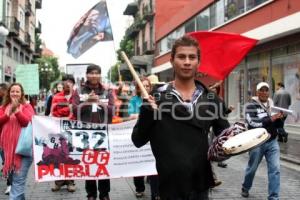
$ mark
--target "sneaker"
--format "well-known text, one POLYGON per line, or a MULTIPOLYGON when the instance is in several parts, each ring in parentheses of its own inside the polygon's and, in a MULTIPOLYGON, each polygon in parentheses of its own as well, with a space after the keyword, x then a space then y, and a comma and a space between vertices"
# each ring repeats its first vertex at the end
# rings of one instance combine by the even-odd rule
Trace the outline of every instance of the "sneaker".
POLYGON ((142 192, 136 192, 135 196, 138 198, 142 198, 144 195, 144 193, 142 192))
POLYGON ((214 188, 222 184, 222 181, 215 179, 214 181, 214 185, 213 185, 209 188, 214 188))
POLYGON ((248 190, 247 190, 243 188, 242 187, 241 196, 246 198, 249 197, 249 193, 248 190))
POLYGON ((75 192, 76 190, 76 188, 74 184, 71 184, 67 185, 67 188, 68 192, 75 192))
POLYGON ((11 186, 7 186, 6 190, 5 191, 5 195, 9 195, 11 188, 11 186))
POLYGON ((54 187, 51 188, 52 192, 55 192, 60 190, 61 188, 61 186, 60 186, 56 184, 55 183, 54 187))
POLYGON ((158 196, 152 196, 151 200, 160 200, 160 197, 158 196))

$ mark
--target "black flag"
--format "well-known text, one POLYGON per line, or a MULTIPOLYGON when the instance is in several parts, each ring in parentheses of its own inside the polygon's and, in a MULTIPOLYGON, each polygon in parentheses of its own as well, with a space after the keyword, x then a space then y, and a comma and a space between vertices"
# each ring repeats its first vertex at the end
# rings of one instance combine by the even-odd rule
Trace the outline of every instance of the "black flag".
POLYGON ((94 6, 83 16, 81 18, 75 25, 67 42, 68 47, 67 52, 71 54, 75 58, 77 58, 95 44, 100 41, 109 41, 113 40, 113 36, 107 8, 106 1, 102 0, 94 6))

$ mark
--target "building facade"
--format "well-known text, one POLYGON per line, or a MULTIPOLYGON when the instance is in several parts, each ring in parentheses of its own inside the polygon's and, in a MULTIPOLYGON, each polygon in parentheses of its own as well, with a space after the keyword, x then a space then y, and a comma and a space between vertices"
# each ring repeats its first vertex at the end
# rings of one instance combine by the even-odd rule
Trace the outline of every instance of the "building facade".
MULTIPOLYGON (((265 81, 269 83, 271 87, 271 95, 273 95, 276 89, 276 85, 279 81, 284 83, 288 91, 292 96, 292 104, 290 108, 294 110, 294 116, 288 116, 287 123, 291 126, 300 126, 300 22, 300 1, 280 0, 220 0, 216 1, 210 0, 193 0, 186 4, 164 23, 159 27, 155 27, 156 31, 155 37, 156 47, 154 66, 151 72, 156 74, 164 81, 168 81, 173 79, 172 67, 169 61, 170 57, 170 51, 174 40, 188 32, 205 30, 238 33, 252 38, 259 39, 259 43, 247 56, 242 62, 230 75, 226 80, 224 85, 225 95, 225 99, 228 104, 233 105, 237 108, 230 116, 232 120, 243 119, 243 106, 255 93, 255 87, 258 82, 265 81)), ((209 77, 204 77, 204 82, 208 84, 215 81, 209 77)))
MULTIPOLYGON (((151 68, 153 67, 154 51, 154 34, 155 30, 154 27, 155 5, 155 0, 137 0, 127 5, 127 6, 123 14, 126 15, 132 16, 134 20, 132 24, 128 28, 126 31, 125 37, 133 41, 134 45, 134 55, 130 59, 137 72, 141 75, 147 75, 151 73, 151 68)), ((129 68, 124 63, 123 68, 121 65, 121 69, 126 70, 129 68)))
POLYGON ((18 64, 26 64, 33 63, 34 57, 40 55, 39 48, 36 47, 36 34, 41 34, 41 23, 36 21, 36 9, 41 9, 42 0, 6 0, 3 2, 2 15, 2 21, 5 25, 9 31, 2 53, 2 67, 3 73, 2 78, 2 82, 15 82, 15 69, 18 64))

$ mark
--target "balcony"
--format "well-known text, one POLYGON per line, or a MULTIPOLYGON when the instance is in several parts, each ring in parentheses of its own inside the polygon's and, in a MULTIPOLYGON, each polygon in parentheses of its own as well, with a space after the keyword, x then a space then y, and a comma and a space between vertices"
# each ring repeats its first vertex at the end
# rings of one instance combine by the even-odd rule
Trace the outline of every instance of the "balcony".
POLYGON ((146 41, 144 42, 143 43, 143 54, 148 55, 154 54, 154 49, 152 45, 148 46, 148 42, 146 41))
POLYGON ((42 0, 36 0, 35 3, 35 8, 37 9, 41 9, 42 7, 42 0))
POLYGON ((20 23, 17 19, 16 17, 12 16, 8 16, 6 17, 7 27, 9 31, 9 36, 18 36, 19 34, 20 27, 20 23))
POLYGON ((27 48, 28 46, 30 48, 31 41, 31 37, 29 33, 27 31, 25 34, 24 40, 24 44, 23 42, 22 46, 27 48))
POLYGON ((35 46, 35 51, 33 53, 33 58, 35 59, 43 57, 42 56, 42 48, 35 46))
POLYGON ((129 3, 126 8, 124 12, 123 11, 123 15, 130 15, 135 16, 138 11, 138 4, 135 2, 131 3, 129 3))
POLYGON ((151 9, 149 5, 148 5, 144 7, 143 10, 143 19, 147 20, 145 21, 149 21, 153 20, 155 14, 152 9, 151 9))
POLYGON ((138 18, 140 19, 135 20, 133 24, 126 30, 126 34, 129 38, 133 38, 138 34, 140 30, 144 28, 146 24, 146 21, 142 19, 138 18))
POLYGON ((38 23, 36 27, 35 28, 35 32, 37 33, 41 33, 42 27, 40 26, 42 26, 39 20, 38 23))
POLYGON ((25 14, 26 16, 30 16, 32 13, 32 6, 29 0, 26 0, 25 7, 25 14))

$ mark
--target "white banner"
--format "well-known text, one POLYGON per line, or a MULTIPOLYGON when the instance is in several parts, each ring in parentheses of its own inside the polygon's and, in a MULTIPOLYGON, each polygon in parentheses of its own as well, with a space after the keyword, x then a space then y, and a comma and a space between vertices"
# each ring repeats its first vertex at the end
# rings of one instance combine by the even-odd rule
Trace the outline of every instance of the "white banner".
POLYGON ((131 133, 136 121, 131 121, 118 124, 99 124, 87 123, 79 121, 72 121, 55 118, 40 116, 33 116, 34 156, 35 180, 39 182, 56 180, 101 179, 128 177, 150 175, 157 174, 155 167, 155 160, 152 153, 151 148, 149 143, 141 148, 136 148, 131 141, 131 133))

